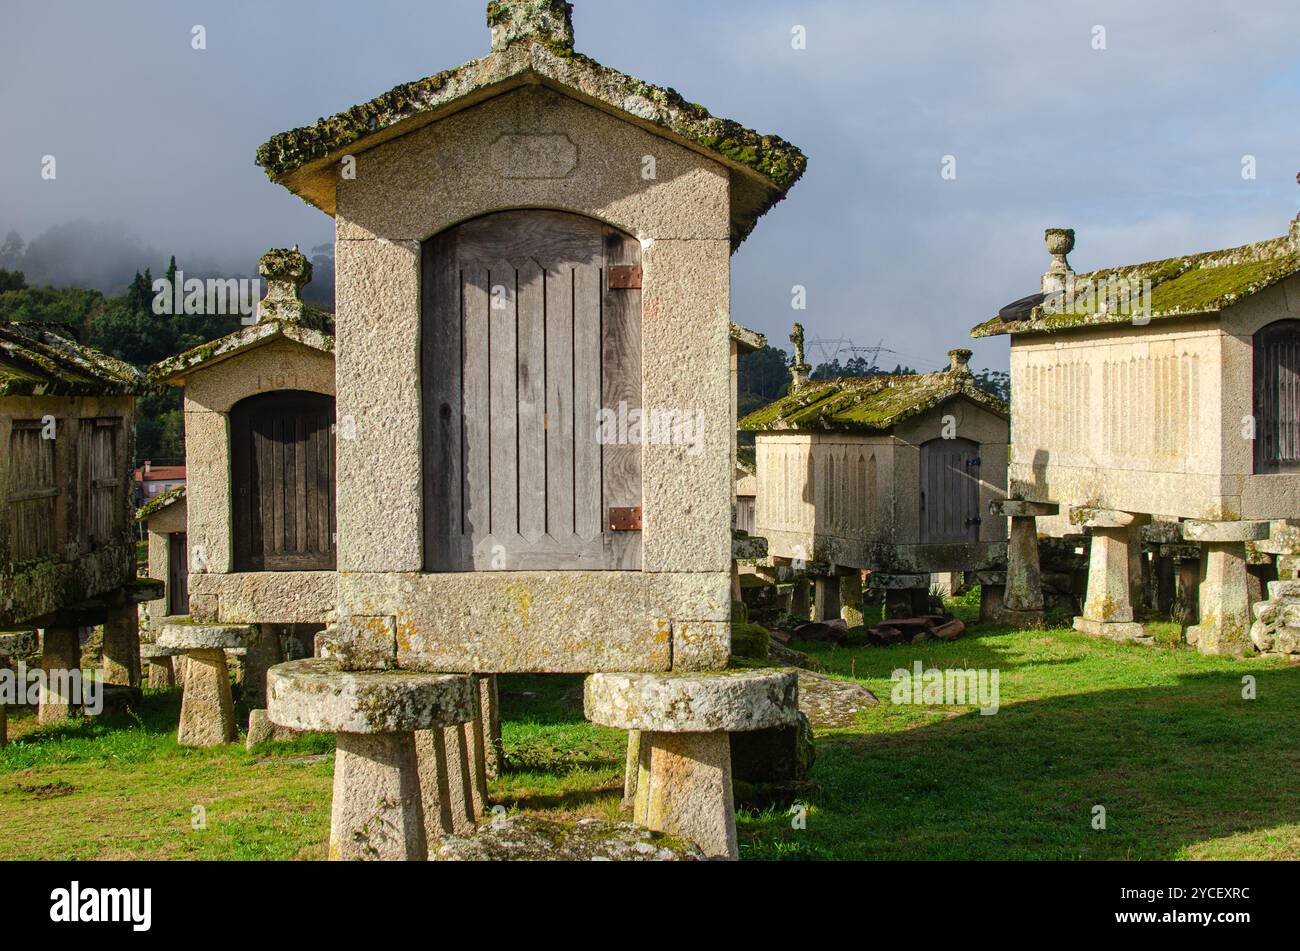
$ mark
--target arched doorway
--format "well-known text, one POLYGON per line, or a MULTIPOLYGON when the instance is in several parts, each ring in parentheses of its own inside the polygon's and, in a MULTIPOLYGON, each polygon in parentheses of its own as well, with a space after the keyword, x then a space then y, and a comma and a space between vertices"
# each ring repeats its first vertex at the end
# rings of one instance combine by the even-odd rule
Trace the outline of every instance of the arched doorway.
POLYGON ((1288 319, 1272 323, 1258 331, 1254 338, 1254 385, 1253 412, 1255 423, 1255 473, 1300 472, 1300 321, 1288 319))
POLYGON ((231 445, 234 561, 236 571, 334 570, 336 563, 335 534, 335 400, 332 396, 300 391, 278 391, 246 398, 231 410, 231 445))
POLYGON ((637 240, 591 218, 549 210, 516 210, 490 214, 461 224, 424 242, 422 273, 422 380, 426 570, 639 569, 641 564, 641 326, 640 245, 637 240))
POLYGON ((979 445, 973 441, 957 438, 949 439, 937 438, 922 444, 920 451, 920 517, 922 543, 966 543, 978 541, 980 520, 979 503, 979 445))

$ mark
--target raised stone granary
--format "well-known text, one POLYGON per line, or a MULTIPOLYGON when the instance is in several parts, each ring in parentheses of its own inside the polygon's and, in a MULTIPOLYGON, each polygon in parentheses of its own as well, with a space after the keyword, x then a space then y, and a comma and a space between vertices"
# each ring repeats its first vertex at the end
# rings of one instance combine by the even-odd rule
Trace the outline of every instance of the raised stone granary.
MULTIPOLYGON (((133 440, 136 397, 146 390, 146 380, 137 369, 76 342, 69 331, 54 324, 0 322, 0 629, 40 629, 45 668, 78 669, 80 664, 79 628, 104 624, 102 675, 104 682, 135 688, 140 686, 138 604, 160 595, 157 584, 136 580, 133 517, 133 440)), ((72 708, 52 697, 42 699, 40 717, 44 723, 66 716, 72 708)))
POLYGON ((1093 536, 1087 602, 1077 628, 1122 639, 1144 637, 1134 615, 1133 590, 1140 586, 1141 534, 1152 520, 1182 522, 1184 539, 1204 546, 1199 591, 1201 623, 1188 634, 1204 653, 1248 652, 1247 555, 1289 554, 1300 507, 1300 405, 1295 397, 1300 347, 1300 221, 1291 221, 1287 234, 1246 246, 1079 274, 1067 262, 1076 238, 1072 229, 1048 229, 1047 244, 1053 259, 1041 282, 1041 294, 1015 303, 971 331, 977 338, 1007 333, 1011 341, 1012 413, 1016 421, 1008 482, 1011 499, 1056 505, 1057 513, 1037 518, 1037 531, 1056 536, 1086 528, 1093 536))
MULTIPOLYGON (((730 655, 732 476, 730 254, 803 173, 806 159, 792 145, 712 116, 676 93, 615 72, 574 51, 570 4, 551 0, 490 3, 491 53, 468 64, 401 87, 338 116, 272 138, 257 155, 270 178, 334 216, 336 222, 335 413, 336 546, 330 605, 338 624, 329 646, 335 678, 387 669, 397 681, 432 673, 722 671, 730 655)), ((189 492, 191 545, 206 544, 210 570, 190 576, 190 613, 198 620, 262 620, 241 613, 259 594, 233 564, 241 526, 221 527, 230 507, 224 448, 209 473, 192 471, 189 492)), ((436 831, 428 801, 463 774, 475 814, 484 808, 475 730, 459 745, 453 727, 416 734, 428 828, 436 831)), ((188 392, 224 350, 158 369, 171 382, 187 377, 187 401, 215 433, 239 394, 215 391, 204 401, 188 392)), ((406 753, 363 743, 349 751, 391 777, 406 753)), ((282 714, 303 682, 291 677, 269 707, 271 720, 289 727, 282 714)), ((411 840, 382 857, 421 857, 411 840)))
POLYGON ((854 582, 860 569, 872 569, 872 577, 891 591, 927 590, 929 573, 1001 568, 1005 560, 1006 522, 988 515, 989 504, 1003 498, 1009 425, 1006 404, 977 386, 968 366, 969 351, 953 350, 946 370, 934 373, 804 381, 797 366, 790 394, 740 420, 739 428, 756 433, 758 491, 754 533, 767 540, 769 555, 779 563, 825 564, 832 577, 818 578, 819 602, 835 601, 836 574, 854 582))

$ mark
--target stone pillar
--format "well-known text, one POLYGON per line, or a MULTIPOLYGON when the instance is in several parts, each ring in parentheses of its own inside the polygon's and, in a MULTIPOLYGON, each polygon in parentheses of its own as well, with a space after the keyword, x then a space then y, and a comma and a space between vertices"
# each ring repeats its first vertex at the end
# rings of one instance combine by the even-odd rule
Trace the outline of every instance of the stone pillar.
MULTIPOLYGON (((445 800, 447 821, 455 834, 469 834, 475 830, 477 816, 481 813, 476 803, 475 774, 469 747, 466 742, 465 724, 460 723, 440 728, 441 744, 441 759, 434 759, 438 765, 445 768, 446 780, 446 800, 439 799, 440 809, 445 800)), ((431 748, 436 754, 438 750, 438 741, 433 739, 431 748)), ((438 786, 441 797, 442 786, 438 786)))
POLYGON ((812 620, 822 622, 838 619, 840 615, 839 592, 839 579, 835 577, 818 576, 814 580, 814 613, 812 620))
POLYGON ((138 606, 131 601, 120 605, 110 607, 103 627, 103 644, 101 670, 103 683, 139 687, 141 683, 140 659, 139 618, 138 606))
POLYGON ((175 649, 159 647, 156 643, 146 643, 141 645, 139 654, 142 666, 147 667, 147 685, 154 689, 166 689, 173 688, 178 680, 176 668, 172 661, 184 658, 175 649))
POLYGON ((1040 627, 1044 620, 1044 603, 1036 521, 1037 517, 1057 515, 1059 511, 1058 503, 1054 503, 1007 499, 993 502, 990 507, 991 514, 1009 518, 1006 583, 1003 597, 1002 620, 1022 627, 1040 627))
POLYGON ((360 734, 339 732, 336 747, 329 855, 331 860, 427 860, 426 834, 413 733, 360 734))
POLYGON ((1139 541, 1134 527, 1144 522, 1147 516, 1127 512, 1089 508, 1072 511, 1072 521, 1091 529, 1090 558, 1087 593, 1082 616, 1074 619, 1074 628, 1082 632, 1124 641, 1150 641, 1141 625, 1135 622, 1132 601, 1131 571, 1133 564, 1132 549, 1139 541))
POLYGON ((502 768, 504 754, 497 674, 478 676, 479 685, 481 717, 483 727, 486 776, 489 780, 498 778, 502 768))
POLYGON ((48 627, 41 630, 42 664, 46 679, 46 685, 41 694, 38 711, 38 723, 45 724, 61 722, 71 716, 74 709, 66 690, 71 684, 70 672, 80 670, 80 652, 79 629, 75 627, 48 627))
POLYGON ((650 829, 675 835, 694 843, 710 858, 739 858, 735 826, 729 734, 798 724, 797 673, 790 670, 738 670, 695 674, 594 674, 586 679, 583 710, 591 721, 615 728, 641 731, 633 819, 650 829))
POLYGON ((177 743, 188 746, 212 746, 232 742, 237 738, 228 668, 225 651, 220 648, 188 651, 177 743))
POLYGON ((673 733, 646 731, 642 737, 639 764, 640 779, 634 801, 633 821, 652 830, 681 836, 695 843, 707 856, 737 859, 739 855, 735 824, 729 735, 725 732, 703 733, 673 733))
POLYGON ((1188 643, 1194 643, 1201 654, 1227 654, 1239 656, 1252 651, 1250 638, 1251 612, 1245 542, 1265 540, 1269 534, 1269 523, 1253 521, 1212 521, 1188 520, 1183 523, 1183 538, 1203 544, 1204 555, 1204 576, 1200 585, 1198 603, 1199 623, 1187 631, 1188 643))
MULTIPOLYGON (((0 749, 7 745, 7 706, 4 702, 2 697, 0 697, 0 749)), ((0 653, 0 676, 3 676, 5 671, 12 669, 7 654, 0 653)))
POLYGON ((486 756, 486 731, 483 721, 483 711, 480 678, 474 674, 471 678, 474 688, 474 718, 462 724, 465 747, 469 759, 472 800, 474 815, 479 816, 485 813, 490 805, 487 787, 486 756))
POLYGON ((1146 619, 1149 614, 1147 599, 1147 583, 1149 576, 1149 562, 1145 553, 1141 525, 1135 525, 1130 528, 1129 548, 1129 571, 1130 603, 1135 620, 1140 621, 1146 619))
POLYGON ((640 765, 641 731, 629 730, 627 750, 625 760, 624 790, 622 803, 622 807, 626 809, 633 809, 637 790, 640 765))
POLYGON ((446 739, 449 728, 435 728, 415 732, 415 742, 421 791, 423 800, 426 841, 431 852, 437 842, 448 835, 472 833, 476 827, 475 818, 472 812, 472 796, 466 794, 465 778, 468 774, 468 767, 459 760, 464 746, 456 743, 452 748, 455 758, 449 760, 446 739))
POLYGON ((1199 559, 1181 558, 1177 565, 1177 594, 1176 599, 1183 611, 1183 616, 1176 619, 1181 621, 1185 630, 1195 624, 1198 619, 1198 594, 1201 577, 1201 563, 1199 559))
POLYGON ((855 568, 851 573, 841 576, 839 580, 840 585, 839 596, 841 608, 840 615, 850 629, 864 625, 863 591, 862 587, 861 572, 855 568))
POLYGON ((270 668, 284 661, 278 626, 270 624, 251 625, 252 631, 248 638, 243 665, 243 701, 249 708, 264 708, 267 703, 266 675, 270 668))
POLYGON ((793 581, 789 613, 801 617, 810 615, 810 580, 805 576, 796 576, 793 581))
MULTIPOLYGON (((341 671, 335 661, 312 658, 276 665, 268 674, 268 716, 278 728, 337 733, 329 853, 331 860, 426 860, 431 831, 426 822, 425 795, 432 791, 439 804, 450 798, 441 794, 447 772, 437 752, 442 730, 468 722, 477 703, 477 690, 468 676, 400 671, 341 671)), ((439 806, 431 805, 429 812, 439 813, 439 806)))
POLYGON ((1171 616, 1176 593, 1176 567, 1174 559, 1171 555, 1166 554, 1162 547, 1155 561, 1156 589, 1156 613, 1166 618, 1171 616))

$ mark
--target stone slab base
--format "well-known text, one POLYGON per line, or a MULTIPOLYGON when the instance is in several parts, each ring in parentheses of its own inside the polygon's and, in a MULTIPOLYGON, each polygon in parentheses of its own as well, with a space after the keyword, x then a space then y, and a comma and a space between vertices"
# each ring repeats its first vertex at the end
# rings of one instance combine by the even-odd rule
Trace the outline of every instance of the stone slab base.
POLYGON ((492 821, 471 835, 451 837, 441 842, 431 856, 439 861, 698 861, 706 857, 690 843, 625 822, 611 822, 603 819, 585 818, 572 825, 530 816, 519 815, 492 821))
POLYGON ((1103 622, 1081 617, 1075 617, 1073 621, 1073 628, 1083 633, 1098 636, 1121 642, 1148 644, 1153 643, 1153 638, 1147 634, 1141 624, 1134 622, 1103 622))

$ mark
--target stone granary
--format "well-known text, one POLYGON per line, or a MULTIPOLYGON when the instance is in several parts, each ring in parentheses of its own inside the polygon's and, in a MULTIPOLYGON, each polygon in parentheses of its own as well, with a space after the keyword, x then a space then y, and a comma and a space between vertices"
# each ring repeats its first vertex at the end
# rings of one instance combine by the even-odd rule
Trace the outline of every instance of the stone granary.
MULTIPOLYGON (((336 218, 337 569, 332 657, 274 669, 269 716, 281 725, 351 732, 346 749, 358 762, 336 772, 331 854, 423 858, 427 844, 399 836, 358 847, 366 828, 410 828, 412 810, 422 809, 430 839, 446 829, 443 791, 457 767, 444 739, 465 716, 457 690, 428 676, 530 672, 641 673, 670 684, 697 671, 722 671, 729 661, 732 496, 729 256, 804 171, 805 158, 787 142, 714 117, 675 93, 611 70, 574 51, 570 5, 557 0, 490 3, 491 52, 481 59, 406 85, 325 121, 273 137, 257 153, 270 178, 336 218), (364 704, 386 689, 385 715, 364 719, 310 701, 321 678, 364 704), (376 770, 401 791, 380 814, 355 808, 355 781, 376 770), (419 706, 436 695, 444 706, 437 716, 419 706), (412 796, 412 762, 419 763, 419 796, 412 796), (355 679, 367 671, 389 671, 375 682, 355 679)), ((727 785, 728 764, 705 733, 679 733, 660 715, 640 750, 657 798, 644 821, 693 839, 712 854, 735 855, 731 802, 722 796, 690 801, 698 778, 716 792, 727 785)), ((200 473, 191 470, 191 546, 195 543, 200 473)), ((191 607, 203 589, 191 573, 191 607)))
MULTIPOLYGON (((1011 343, 1012 409, 1016 423, 1010 464, 1008 513, 1028 522, 1023 534, 1060 535, 1079 525, 1092 531, 1088 594, 1076 629, 1123 639, 1144 637, 1133 606, 1143 525, 1180 521, 1183 541, 1204 546, 1198 587, 1200 623, 1187 634, 1204 653, 1239 653, 1249 648, 1247 545, 1280 553, 1290 550, 1288 521, 1300 517, 1300 262, 1300 221, 1291 221, 1287 235, 1244 246, 1076 275, 1066 259, 1074 244, 1074 231, 1051 228, 1046 235, 1052 262, 1041 283, 1041 294, 1017 302, 971 331, 976 338, 1007 334, 1011 343)), ((1030 561, 1022 576, 1037 573, 1033 544, 1012 547, 1012 562, 1030 561)))
POLYGON ((800 563, 816 576, 815 618, 824 621, 845 614, 861 624, 861 569, 870 569, 869 584, 883 588, 890 616, 924 613, 930 573, 953 571, 988 571, 1001 568, 1005 554, 1005 523, 987 516, 990 503, 1004 497, 1008 418, 1005 404, 976 385, 968 366, 969 350, 950 351, 950 368, 942 372, 809 381, 804 377, 800 330, 796 327, 795 381, 789 394, 742 419, 739 428, 756 432, 758 492, 755 533, 767 540, 769 553, 777 565, 800 563))
MULTIPOLYGON (((80 628, 104 624, 102 675, 104 682, 136 689, 140 683, 137 603, 159 596, 156 585, 136 579, 132 481, 135 402, 148 384, 135 368, 77 343, 69 333, 50 323, 0 323, 0 628, 39 628, 44 667, 51 671, 80 669, 80 628)), ((70 713, 69 699, 52 693, 41 698, 40 721, 49 722, 70 713)))
POLYGON ((282 636, 299 640, 299 656, 312 654, 315 637, 328 624, 335 602, 334 360, 331 315, 303 302, 299 290, 311 279, 311 264, 295 249, 275 249, 262 256, 258 268, 268 285, 254 324, 155 365, 149 375, 160 384, 183 387, 188 478, 183 495, 168 496, 143 510, 149 522, 151 573, 166 580, 169 598, 150 615, 158 648, 186 654, 180 742, 199 746, 235 739, 226 650, 244 651, 244 689, 250 708, 265 708, 265 670, 284 659, 282 636))

